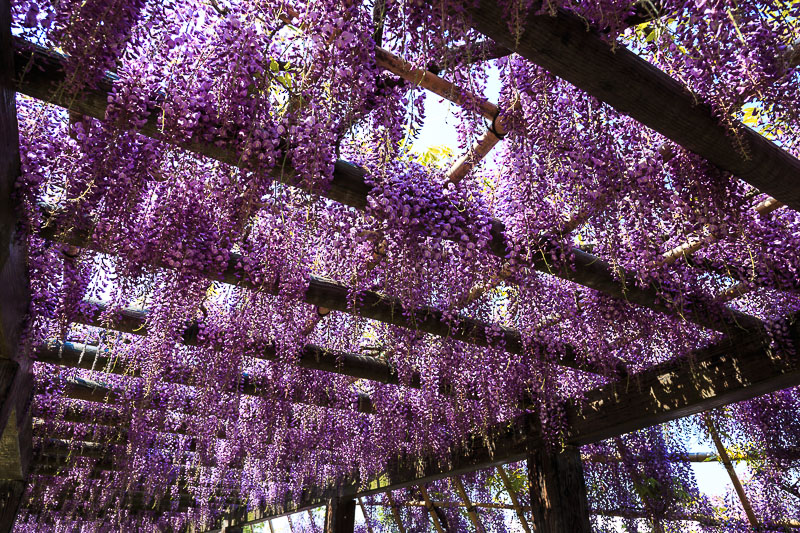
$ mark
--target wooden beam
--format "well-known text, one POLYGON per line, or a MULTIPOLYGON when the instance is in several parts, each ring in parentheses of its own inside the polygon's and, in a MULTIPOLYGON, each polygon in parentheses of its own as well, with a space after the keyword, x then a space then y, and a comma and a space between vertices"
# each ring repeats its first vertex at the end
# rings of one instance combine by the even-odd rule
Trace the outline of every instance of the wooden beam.
MULTIPOLYGON (((498 503, 474 502, 466 504, 462 501, 442 501, 432 500, 431 503, 434 507, 451 508, 465 508, 471 506, 476 508, 513 510, 513 505, 498 503)), ((428 507, 424 501, 417 501, 411 500, 403 503, 404 506, 411 507, 428 507)), ((377 506, 387 506, 387 504, 381 503, 374 503, 368 505, 377 506)), ((530 507, 525 507, 522 509, 530 511, 530 507)))
MULTIPOLYGON (((726 339, 690 354, 655 366, 632 377, 628 382, 601 387, 587 393, 585 402, 568 407, 569 426, 567 440, 574 444, 587 444, 647 427, 800 384, 800 359, 796 353, 781 353, 776 351, 765 337, 751 337, 742 335, 726 339)), ((794 318, 789 321, 790 337, 793 343, 800 341, 800 323, 794 318)))
MULTIPOLYGON (((122 398, 121 391, 95 381, 77 378, 68 380, 67 391, 71 398, 101 403, 115 403, 122 398)), ((37 354, 43 361, 59 364, 59 354, 62 361, 75 363, 81 356, 89 358, 91 353, 96 353, 96 347, 74 343, 47 343, 38 347, 37 354)), ((317 407, 351 410, 350 402, 339 402, 327 393, 308 396, 302 391, 298 391, 290 401, 317 407)), ((255 382, 243 375, 242 380, 227 392, 233 394, 241 394, 269 399, 278 399, 268 385, 255 382)), ((369 395, 358 392, 354 412, 366 414, 375 414, 375 408, 369 395)), ((165 378, 163 382, 190 386, 194 386, 187 377, 190 369, 176 369, 175 373, 165 378), (184 376, 179 375, 184 370, 184 376)), ((97 371, 122 375, 127 375, 128 367, 119 363, 96 368, 97 371)), ((161 402, 161 396, 154 391, 149 397, 150 401, 161 402)))
MULTIPOLYGON (((306 345, 301 353, 298 366, 351 376, 360 379, 366 379, 388 384, 401 384, 394 367, 374 357, 342 352, 333 352, 314 345, 306 345)), ((38 361, 74 368, 92 369, 122 374, 135 377, 139 375, 127 363, 111 358, 109 351, 99 351, 97 346, 79 343, 51 341, 38 346, 35 352, 38 361)), ((273 346, 268 346, 262 351, 263 359, 272 360, 278 359, 273 346)), ((191 369, 174 367, 171 374, 186 374, 191 369)), ((420 388, 419 376, 410 383, 402 383, 412 388, 420 388)))
MULTIPOLYGON (((631 464, 630 455, 628 448, 620 435, 613 439, 621 459, 621 465, 632 482, 634 487, 640 487, 644 486, 644 480, 638 469, 631 464)), ((652 522, 652 533, 665 533, 661 519, 661 517, 657 515, 652 503, 653 496, 647 495, 640 495, 640 498, 647 513, 652 522)))
POLYGON ((355 499, 349 498, 347 499, 333 498, 328 503, 326 510, 324 533, 353 533, 355 521, 355 507, 356 503, 355 499))
MULTIPOLYGON (((457 321, 446 319, 443 311, 432 307, 407 308, 399 299, 384 296, 375 292, 362 290, 353 298, 349 287, 329 279, 312 275, 303 298, 305 302, 327 310, 336 310, 394 325, 480 346, 498 346, 511 353, 522 354, 524 347, 520 332, 510 328, 459 315, 457 321), (487 335, 488 330, 493 332, 491 336, 487 335)), ((205 273, 211 279, 225 283, 256 288, 244 282, 246 276, 242 268, 242 256, 232 253, 226 270, 222 272, 210 271, 205 273)), ((557 354, 558 365, 603 374, 609 373, 604 364, 582 363, 579 359, 577 351, 572 345, 563 345, 563 352, 557 354)), ((122 313, 114 327, 123 331, 144 335, 144 310, 134 310, 122 313)), ((71 232, 58 235, 58 224, 51 224, 43 237, 56 238, 73 246, 86 246, 89 238, 84 232, 71 232)), ((103 308, 100 302, 92 302, 90 315, 81 315, 78 319, 97 325, 103 308)), ((183 343, 195 344, 197 331, 195 326, 183 334, 183 343)), ((628 374, 625 365, 620 361, 611 372, 620 375, 628 374)), ((758 328, 752 321, 745 317, 736 319, 742 324, 758 328)), ((552 351, 552 346, 538 343, 544 352, 552 351)), ((277 292, 277 282, 271 288, 272 292, 277 292)))
MULTIPOLYGON (((308 343, 302 349, 297 363, 300 367, 345 375, 355 378, 369 380, 387 384, 402 385, 414 388, 421 388, 421 375, 417 372, 412 373, 409 381, 401 382, 396 367, 376 357, 346 352, 336 352, 308 343)), ((75 318, 80 323, 97 327, 110 327, 118 331, 143 336, 148 334, 147 323, 148 311, 134 308, 127 308, 120 311, 115 322, 110 325, 100 320, 107 307, 103 302, 88 301, 84 303, 83 311, 75 318)), ((189 346, 194 346, 198 344, 197 336, 199 329, 198 323, 189 323, 181 336, 182 343, 189 346)), ((261 352, 253 352, 257 357, 269 360, 277 360, 277 352, 273 344, 269 343, 259 347, 261 352)), ((80 360, 80 368, 91 368, 92 364, 84 358, 80 360)), ((104 364, 109 362, 107 357, 96 353, 96 348, 92 355, 100 358, 104 364)), ((63 363, 68 364, 69 359, 63 363)))
MULTIPOLYGON (((105 426, 118 429, 121 437, 127 438, 127 432, 130 425, 130 420, 124 417, 121 409, 111 405, 92 405, 91 407, 79 402, 74 402, 64 406, 54 418, 53 413, 36 405, 31 410, 33 416, 52 421, 105 426)), ((153 430, 180 435, 195 436, 183 423, 176 425, 167 423, 162 416, 154 420, 150 420, 150 428, 153 430)), ((219 428, 215 437, 222 440, 227 438, 226 432, 219 428)))
POLYGON ((512 506, 516 514, 525 533, 531 533, 531 530, 528 524, 526 516, 520 503, 516 492, 506 471, 504 466, 498 466, 496 470, 501 479, 505 489, 508 493, 512 503, 512 506))
POLYGON ((29 401, 33 385, 29 358, 19 342, 30 300, 29 285, 27 274, 25 241, 17 232, 21 205, 12 198, 20 172, 19 137, 16 108, 16 92, 12 77, 14 67, 11 22, 10 0, 0 0, 0 533, 11 531, 23 492, 31 458, 29 401))
POLYGON ((736 124, 737 134, 732 136, 713 114, 708 106, 697 103, 697 98, 680 83, 618 43, 609 43, 596 32, 588 29, 585 22, 575 15, 559 9, 555 16, 530 14, 517 31, 512 31, 497 0, 480 0, 478 7, 469 10, 474 28, 497 42, 571 83, 702 157, 718 167, 731 173, 794 209, 800 209, 800 161, 762 136, 740 123, 736 124))
POLYGON ((364 517, 367 533, 373 533, 368 514, 365 506, 362 499, 358 497, 357 501, 360 508, 364 517))
POLYGON ((485 118, 492 121, 498 113, 498 109, 496 105, 481 97, 477 97, 448 81, 441 78, 429 70, 416 68, 407 61, 378 46, 375 51, 376 65, 397 75, 415 85, 420 86, 450 101, 463 108, 476 110, 485 118), (472 96, 465 98, 465 94, 472 96))
POLYGON ((473 505, 459 477, 455 474, 450 480, 463 504, 464 504, 468 517, 474 528, 476 533, 485 533, 485 531, 478 515, 477 510, 473 505))
POLYGON ((527 461, 534 530, 538 533, 591 533, 590 516, 585 483, 579 449, 573 446, 567 446, 562 450, 552 450, 547 447, 542 447, 532 452, 527 461))
POLYGON ((431 501, 426 488, 424 484, 420 484, 418 487, 421 495, 423 499, 425 507, 426 507, 433 523, 437 533, 446 533, 442 523, 435 507, 431 501))
MULTIPOLYGON (((682 357, 674 359, 632 376, 625 382, 608 385, 587 392, 585 401, 569 402, 565 405, 567 429, 565 440, 568 445, 577 446, 591 443, 785 388, 800 385, 800 357, 796 354, 781 354, 774 351, 767 337, 734 336, 682 357)), ((309 488, 303 500, 271 505, 262 510, 262 519, 319 505, 321 500, 331 493, 359 497, 397 489, 525 459, 530 451, 541 447, 538 422, 532 415, 524 414, 512 421, 470 436, 459 446, 454 446, 447 458, 399 457, 378 479, 361 481, 356 479, 329 487, 309 488)), ((792 318, 790 322, 790 339, 794 346, 800 346, 800 323, 792 318)))
POLYGON ((400 533, 406 533, 405 529, 399 509, 392 496, 390 491, 385 492, 385 496, 391 509, 394 520, 397 527, 400 533))
POLYGON ((710 412, 705 412, 703 418, 709 433, 716 447, 719 457, 727 472, 744 511, 753 530, 758 531, 761 527, 740 480, 734 468, 731 460, 725 448, 715 424, 711 416, 710 412))
MULTIPOLYGON (((762 328, 760 323, 740 313, 723 309, 720 317, 699 305, 692 306, 691 311, 683 314, 664 303, 656 286, 640 288, 634 275, 624 272, 603 260, 576 248, 568 249, 555 248, 549 241, 543 240, 531 250, 532 266, 539 271, 565 279, 647 308, 689 320, 703 326, 722 331, 762 328), (554 269, 548 257, 567 253, 572 259, 572 266, 554 269)), ((112 89, 113 78, 108 76, 94 89, 88 89, 74 97, 59 90, 64 80, 64 57, 16 38, 14 45, 17 89, 22 93, 88 116, 102 119, 105 115, 108 92, 112 89)), ((371 188, 365 182, 366 171, 340 159, 335 163, 332 180, 324 193, 325 197, 364 211, 371 188)), ((186 149, 235 166, 241 164, 233 149, 220 139, 220 145, 193 140, 182 145, 186 149)), ((491 220, 489 251, 501 258, 506 256, 510 249, 505 237, 505 227, 499 220, 491 220)), ((138 132, 158 139, 160 135, 155 119, 160 114, 154 109, 147 123, 138 132)), ((222 282, 237 284, 246 278, 233 263, 222 275, 222 282)), ((294 171, 287 166, 275 170, 276 178, 281 182, 302 186, 293 182, 294 171)), ((326 305, 322 303, 323 307, 339 310, 347 310, 326 305)), ((319 190, 309 193, 322 194, 319 190)), ((687 294, 687 301, 694 298, 687 294)))

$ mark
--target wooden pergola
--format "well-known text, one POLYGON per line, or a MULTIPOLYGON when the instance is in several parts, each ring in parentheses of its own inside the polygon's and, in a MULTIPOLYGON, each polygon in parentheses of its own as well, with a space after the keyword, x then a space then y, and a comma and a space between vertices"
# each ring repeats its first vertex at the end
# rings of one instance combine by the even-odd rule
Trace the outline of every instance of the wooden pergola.
MULTIPOLYGON (((251 509, 242 501, 231 500, 221 528, 229 533, 288 514, 327 505, 325 532, 353 532, 356 505, 366 496, 386 493, 385 504, 398 516, 389 491, 418 486, 422 498, 412 504, 427 508, 436 531, 445 531, 434 509, 445 506, 464 506, 477 532, 481 530, 478 510, 488 503, 472 503, 458 475, 481 469, 497 468, 525 532, 590 532, 589 509, 579 447, 800 384, 800 360, 775 354, 759 320, 727 307, 722 315, 707 313, 699 302, 683 319, 726 335, 723 341, 630 376, 622 360, 617 363, 617 382, 590 391, 584 401, 565 403, 568 423, 565 449, 556 452, 543 444, 538 418, 529 413, 470 438, 446 460, 421 457, 401 457, 377 479, 342 479, 329 486, 308 487, 300 500, 251 509), (507 479, 503 465, 526 460, 529 475, 531 507, 524 510, 507 479), (461 501, 434 501, 426 494, 425 483, 449 477, 461 501)), ((568 12, 530 16, 521 35, 511 35, 495 0, 484 0, 471 12, 474 28, 505 48, 497 54, 514 52, 537 64, 772 197, 755 208, 763 217, 783 206, 800 210, 800 161, 745 126, 735 142, 707 107, 697 104, 687 88, 622 46, 613 49, 596 30, 587 31, 586 23, 568 12)), ((0 429, 0 531, 11 530, 30 473, 63 469, 65 444, 54 434, 46 454, 32 457, 31 438, 36 429, 33 419, 43 415, 32 409, 32 360, 77 368, 111 368, 125 375, 127 368, 112 365, 95 346, 72 343, 45 343, 29 354, 17 349, 28 302, 24 251, 15 237, 18 213, 10 197, 19 169, 15 94, 20 93, 67 109, 74 114, 103 119, 113 78, 74 99, 57 90, 64 80, 63 57, 11 37, 9 0, 2 0, 0 10, 2 106, 0 112, 0 292, 0 429)), ((483 333, 490 324, 465 317, 455 326, 434 308, 405 309, 399 300, 366 290, 354 304, 350 287, 324 278, 312 278, 302 301, 315 306, 321 316, 335 310, 480 346, 501 345, 511 354, 523 351, 521 332, 504 327, 494 342, 483 333)), ((544 240, 534 268, 655 312, 675 315, 675 311, 658 298, 657 287, 638 287, 629 274, 582 249, 556 250, 544 240), (551 252, 567 252, 575 257, 573 270, 553 270, 544 258, 551 252)), ((332 351, 310 344, 304 347, 299 366, 387 384, 419 388, 425 368, 406 383, 390 363, 365 355, 332 351)), ((378 48, 377 65, 460 105, 477 99, 439 76, 417 68, 387 51, 378 48)), ((364 211, 370 190, 363 169, 339 159, 327 199, 364 211)), ((483 103, 479 112, 493 125, 449 171, 450 180, 459 181, 498 143, 505 132, 501 110, 495 104, 483 103)), ((113 404, 117 393, 111 387, 84 380, 71 380, 65 393, 69 398, 113 404)), ((50 224, 41 235, 73 247, 94 248, 89 235, 50 224)), ((113 326, 118 331, 146 336, 146 310, 128 309, 113 326)), ((207 271, 208 280, 245 287, 240 257, 233 253, 226 271, 207 271)), ((181 148, 236 166, 239 162, 235 152, 209 143, 195 143, 181 148)), ((696 252, 713 239, 702 236, 663 255, 665 265, 696 252)), ((84 442, 78 454, 101 458, 100 469, 114 470, 114 462, 97 443, 84 442)), ((502 222, 493 221, 491 251, 501 258, 508 252, 502 222)), ((598 369, 583 363, 572 346, 557 364, 594 373, 598 369)), ((100 327, 104 303, 93 301, 91 311, 79 317, 81 323, 100 327)), ((146 495, 131 495, 130 510, 154 508, 146 495)), ((124 422, 110 409, 106 424, 119 428, 119 442, 125 442, 124 422)), ((375 412, 370 396, 361 393, 355 410, 362 413, 375 412)), ((259 396, 266 392, 243 377, 240 394, 259 396)), ((181 342, 190 346, 198 343, 196 324, 188 324, 181 342)), ((297 397, 294 401, 327 407, 332 403, 325 397, 297 397)), ((646 8, 628 22, 636 24, 662 14, 646 8)), ((562 227, 567 233, 585 221, 587 215, 578 213, 562 227)), ((142 135, 158 136, 154 117, 138 130, 142 135)), ((800 346, 800 323, 790 317, 791 339, 800 346)), ((66 416, 78 424, 87 420, 78 407, 66 416)), ((786 59, 792 67, 800 63, 800 53, 792 49, 786 59)), ((274 360, 275 349, 266 348, 261 357, 274 360)), ((731 299, 741 294, 739 288, 719 297, 731 299)), ((282 167, 280 179, 289 180, 292 171, 282 167)), ((193 506, 188 493, 180 505, 193 506)), ((721 446, 720 461, 729 465, 721 446)))

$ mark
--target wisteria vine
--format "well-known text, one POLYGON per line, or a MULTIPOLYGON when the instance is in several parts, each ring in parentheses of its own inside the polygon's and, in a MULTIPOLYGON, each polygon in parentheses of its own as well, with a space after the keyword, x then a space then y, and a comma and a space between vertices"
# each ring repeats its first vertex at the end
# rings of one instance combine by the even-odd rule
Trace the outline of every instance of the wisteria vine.
MULTIPOLYGON (((14 36, 58 53, 66 66, 60 92, 75 99, 110 86, 104 116, 89 117, 20 95, 17 100, 22 168, 15 194, 24 211, 32 300, 25 344, 35 358, 45 343, 74 343, 96 359, 84 369, 37 362, 34 435, 36 462, 17 524, 18 531, 178 530, 190 523, 210 525, 234 504, 252 508, 298 500, 306 487, 374 479, 399 457, 434 457, 445 463, 466 439, 530 411, 539 415, 547 447, 560 448, 566 431, 565 404, 581 402, 587 391, 615 380, 622 365, 630 375, 719 340, 728 332, 706 327, 733 310, 760 319, 783 357, 795 357, 790 319, 800 310, 800 216, 788 207, 764 213, 755 209, 765 195, 516 54, 484 58, 493 44, 470 27, 470 1, 232 0, 15 1, 12 6, 14 36), (467 105, 455 112, 460 154, 488 127, 475 111, 494 89, 507 132, 494 157, 457 184, 445 181, 449 160, 426 164, 412 146, 421 128, 431 128, 423 90, 376 66, 377 45, 457 83, 467 105), (577 249, 607 261, 622 284, 656 288, 663 313, 569 282, 577 249), (397 385, 303 367, 302 355, 309 346, 370 357, 393 366, 397 385), (475 322, 486 326, 469 342, 414 326, 422 308, 453 330, 475 322), (321 280, 344 287, 346 312, 308 303, 308 292, 321 280), (372 320, 359 311, 374 292, 395 300, 398 319, 372 320), (343 176, 363 176, 365 200, 338 202, 343 176), (141 322, 125 327, 126 308, 138 309, 141 322), (702 241, 690 253, 669 254, 692 241, 702 241), (495 251, 498 223, 507 249, 495 251), (690 317, 709 314, 707 324, 690 317)), ((612 46, 626 46, 685 85, 737 140, 744 123, 797 157, 800 90, 800 2, 632 1, 506 0, 498 2, 511 31, 518 31, 532 11, 546 17, 565 9, 577 14, 612 46)), ((630 531, 745 531, 748 526, 732 495, 725 507, 700 493, 687 458, 689 440, 709 440, 702 419, 692 418, 584 447, 587 486, 598 532, 621 520, 630 531)), ((800 511, 798 390, 789 388, 713 414, 725 437, 750 455, 747 490, 766 527, 787 527, 800 511)), ((431 518, 417 490, 395 491, 407 531, 425 531, 431 518)), ((474 498, 500 501, 504 489, 490 470, 464 478, 474 498)), ((364 501, 366 523, 391 522, 389 508, 379 496, 364 501)), ((471 524, 457 507, 442 507, 440 518, 457 531, 471 524)), ((509 531, 507 514, 482 510, 486 531, 509 531)), ((427 489, 445 501, 458 498, 445 480, 427 489)))

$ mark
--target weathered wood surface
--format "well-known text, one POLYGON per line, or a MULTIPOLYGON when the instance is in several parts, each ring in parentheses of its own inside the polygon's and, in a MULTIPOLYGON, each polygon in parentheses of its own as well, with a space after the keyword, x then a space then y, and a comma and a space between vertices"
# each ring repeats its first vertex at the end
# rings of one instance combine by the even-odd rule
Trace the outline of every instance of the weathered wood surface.
POLYGON ((476 111, 486 119, 491 120, 498 114, 498 107, 484 98, 472 98, 469 92, 425 69, 416 68, 407 61, 378 46, 375 51, 376 65, 397 75, 411 83, 422 87, 452 102, 465 109, 471 109, 476 111))
POLYGON ((511 31, 497 0, 481 0, 478 7, 470 10, 474 27, 495 41, 571 83, 702 157, 722 169, 728 171, 794 209, 800 209, 800 161, 765 138, 742 124, 737 124, 736 138, 716 119, 708 106, 697 103, 696 97, 685 87, 665 73, 620 45, 613 48, 596 32, 589 29, 579 17, 562 10, 555 16, 532 14, 523 24, 519 33, 511 31))
MULTIPOLYGON (((16 93, 12 77, 13 73, 13 50, 10 31, 10 0, 0 0, 0 358, 16 359, 18 342, 29 300, 29 291, 25 263, 25 251, 16 234, 16 228, 19 217, 19 207, 12 197, 15 184, 20 172, 19 143, 16 108, 16 93)), ((0 426, 4 425, 5 419, 0 417, 0 426)))
MULTIPOLYGON (((553 246, 543 239, 533 253, 533 267, 542 272, 568 280, 650 309, 680 317, 703 326, 725 332, 747 329, 760 330, 760 324, 740 313, 723 309, 720 316, 700 306, 678 311, 665 304, 658 294, 657 287, 638 288, 633 276, 611 266, 608 262, 575 248, 564 250, 553 246), (550 257, 564 252, 573 258, 572 268, 554 268, 550 257)), ((113 80, 109 77, 95 89, 84 91, 74 97, 58 90, 64 81, 63 57, 20 40, 15 40, 16 88, 22 93, 91 117, 104 118, 108 93, 111 89, 113 80)), ((371 189, 365 182, 366 171, 340 159, 335 165, 332 182, 326 191, 310 191, 363 211, 371 189)), ((240 160, 230 147, 197 141, 184 144, 184 148, 232 165, 238 165, 240 160)), ((501 221, 493 220, 491 227, 490 251, 500 257, 505 257, 509 249, 505 236, 505 228, 501 221)), ((153 109, 151 118, 139 131, 147 136, 160 137, 155 118, 160 114, 153 109)), ((277 180, 292 184, 293 172, 290 166, 284 165, 275 172, 277 180)), ((224 274, 228 283, 236 283, 244 277, 236 275, 236 271, 229 268, 224 274)), ((692 295, 685 295, 691 301, 692 295)))
MULTIPOLYGON (((682 358, 661 364, 638 374, 626 381, 602 387, 587 394, 585 403, 568 407, 569 426, 568 439, 572 444, 587 444, 739 401, 800 384, 800 358, 795 354, 781 354, 772 349, 765 338, 741 335, 729 338, 694 353, 688 358, 682 358)), ((792 339, 796 347, 800 337, 800 323, 793 321, 790 327, 792 339)))
POLYGON ((0 532, 5 533, 11 531, 16 515, 24 494, 25 486, 25 482, 21 480, 0 480, 0 532))
POLYGON ((16 91, 13 79, 14 65, 11 27, 10 0, 0 0, 0 434, 0 533, 4 533, 11 530, 25 485, 31 455, 29 399, 31 395, 32 383, 28 356, 20 348, 19 342, 30 300, 26 266, 26 253, 24 243, 17 233, 19 207, 13 198, 15 184, 20 172, 19 141, 16 108, 16 91))
POLYGON ((534 450, 527 459, 533 527, 537 533, 591 533, 590 515, 580 453, 576 446, 567 446, 562 450, 554 450, 543 447, 534 450))
MULTIPOLYGON (((664 363, 630 377, 626 382, 609 385, 587 393, 587 402, 566 404, 567 428, 566 440, 569 445, 578 446, 594 442, 789 387, 800 385, 800 358, 795 354, 778 354, 769 347, 769 341, 763 338, 739 336, 718 343, 685 357, 664 363)), ((261 510, 256 521, 320 505, 332 495, 359 497, 427 482, 450 476, 521 460, 541 446, 537 421, 529 415, 523 415, 482 435, 473 435, 463 446, 454 448, 447 461, 400 457, 380 478, 361 483, 357 480, 344 481, 326 489, 321 487, 309 488, 301 501, 275 505, 261 510)), ((792 321, 790 326, 791 336, 795 346, 800 345, 800 323, 792 321)))
MULTIPOLYGON (((130 368, 121 362, 113 362, 99 352, 95 346, 72 343, 49 342, 38 346, 36 350, 37 359, 49 363, 72 367, 84 367, 82 359, 90 361, 95 360, 99 362, 94 369, 99 372, 123 375, 130 375, 130 368)), ((345 401, 345 398, 336 399, 324 393, 309 395, 298 389, 290 399, 293 402, 328 408, 335 408, 367 414, 375 414, 375 408, 369 395, 362 393, 353 393, 354 402, 345 401)), ((75 378, 69 381, 64 394, 71 398, 100 403, 116 403, 124 398, 123 392, 96 381, 75 378)), ((257 383, 250 379, 246 375, 242 375, 240 381, 230 386, 226 392, 277 400, 276 391, 266 383, 257 383)), ((192 372, 191 368, 176 368, 162 378, 164 382, 192 386, 191 378, 192 372)), ((156 403, 167 400, 152 392, 150 399, 156 403)))
POLYGON ((354 529, 355 511, 356 500, 351 498, 345 499, 336 498, 329 500, 326 510, 324 529, 324 533, 353 533, 354 529))

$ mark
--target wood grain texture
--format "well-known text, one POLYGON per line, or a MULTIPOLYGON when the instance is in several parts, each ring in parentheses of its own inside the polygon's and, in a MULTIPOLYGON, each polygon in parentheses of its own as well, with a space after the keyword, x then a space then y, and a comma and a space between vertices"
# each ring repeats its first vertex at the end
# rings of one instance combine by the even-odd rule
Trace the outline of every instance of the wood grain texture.
POLYGON ((533 527, 537 533, 591 533, 590 516, 585 483, 579 449, 573 446, 568 446, 561 451, 542 447, 535 449, 527 459, 533 527))
POLYGON ((484 98, 479 98, 469 92, 425 69, 414 68, 409 62, 378 46, 375 51, 376 65, 397 75, 415 85, 420 86, 448 100, 465 109, 473 109, 488 120, 492 120, 498 115, 498 107, 484 98))
POLYGON ((353 533, 354 529, 355 511, 355 507, 356 503, 355 499, 349 498, 345 499, 336 498, 329 500, 326 510, 324 529, 324 533, 353 533))
MULTIPOLYGON (((10 0, 0 0, 0 357, 12 359, 17 359, 18 340, 22 329, 29 302, 29 287, 27 278, 25 246, 16 234, 17 223, 19 219, 19 207, 13 198, 15 184, 20 172, 19 138, 16 109, 16 93, 12 77, 13 73, 13 47, 11 43, 10 22, 10 0)), ((0 412, 0 427, 4 426, 6 413, 0 412)))
MULTIPOLYGON (((659 365, 633 376, 629 380, 602 387, 588 393, 585 402, 568 407, 568 441, 573 444, 587 444, 739 401, 800 384, 800 359, 795 352, 790 354, 776 352, 765 337, 739 335, 727 339, 685 357, 659 365)), ((795 319, 790 328, 792 340, 796 347, 800 337, 800 325, 795 319)))
POLYGON ((33 383, 31 377, 29 355, 21 350, 19 342, 29 305, 30 293, 26 265, 26 251, 23 239, 18 234, 19 207, 12 197, 20 171, 19 138, 16 109, 16 91, 13 80, 14 64, 11 28, 10 0, 0 0, 0 434, 0 501, 0 533, 11 530, 24 489, 31 458, 31 419, 29 409, 33 383))
POLYGON ((481 0, 478 7, 470 10, 473 26, 499 44, 507 47, 656 131, 691 151, 697 153, 718 167, 731 173, 796 210, 800 208, 800 161, 741 123, 734 135, 719 123, 708 106, 697 103, 697 98, 688 89, 665 73, 620 45, 613 48, 595 31, 587 30, 587 24, 574 15, 561 9, 556 16, 530 15, 518 34, 512 33, 497 0, 481 0))

